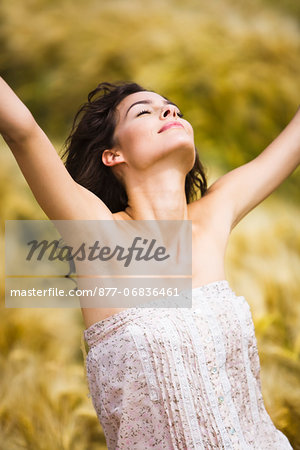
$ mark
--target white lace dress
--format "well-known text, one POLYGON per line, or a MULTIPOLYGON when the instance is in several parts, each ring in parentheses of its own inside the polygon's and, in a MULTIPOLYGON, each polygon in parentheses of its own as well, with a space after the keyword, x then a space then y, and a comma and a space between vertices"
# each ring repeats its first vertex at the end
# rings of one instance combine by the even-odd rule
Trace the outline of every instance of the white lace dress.
POLYGON ((253 323, 249 306, 244 297, 235 294, 225 279, 193 289, 193 308, 130 308, 98 322, 85 330, 85 338, 90 348, 87 358, 87 373, 92 400, 105 434, 108 449, 140 450, 155 449, 205 450, 216 449, 243 449, 278 450, 291 449, 288 439, 274 426, 264 406, 259 376, 260 366, 253 323))

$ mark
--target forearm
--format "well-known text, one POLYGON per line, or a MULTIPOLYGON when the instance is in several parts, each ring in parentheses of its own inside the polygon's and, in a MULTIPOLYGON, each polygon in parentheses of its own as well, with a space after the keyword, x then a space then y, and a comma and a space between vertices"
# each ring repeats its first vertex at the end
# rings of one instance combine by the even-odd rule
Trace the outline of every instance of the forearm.
POLYGON ((300 163, 300 106, 292 119, 285 128, 279 135, 260 155, 262 158, 269 157, 271 163, 271 157, 275 164, 281 164, 281 170, 286 173, 287 177, 300 163))
POLYGON ((12 144, 15 142, 19 142, 25 139, 30 135, 32 131, 37 125, 32 115, 28 109, 17 96, 4 80, 0 76, 0 132, 8 144, 12 144))

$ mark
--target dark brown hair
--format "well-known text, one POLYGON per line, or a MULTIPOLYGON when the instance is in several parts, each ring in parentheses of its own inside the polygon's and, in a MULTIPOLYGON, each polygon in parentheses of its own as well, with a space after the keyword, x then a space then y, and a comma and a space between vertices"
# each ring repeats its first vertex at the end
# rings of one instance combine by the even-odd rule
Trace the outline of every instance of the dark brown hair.
MULTIPOLYGON (((104 165, 102 161, 102 154, 105 149, 112 148, 114 144, 113 139, 116 122, 116 108, 123 99, 131 94, 147 90, 135 83, 123 83, 118 84, 104 83, 99 84, 96 89, 89 93, 87 102, 81 106, 75 117, 70 135, 66 140, 63 158, 66 158, 65 165, 72 178, 78 183, 88 189, 100 198, 113 213, 124 210, 127 206, 128 198, 124 187, 116 177, 110 167, 104 165)), ((199 189, 202 197, 207 189, 207 182, 204 168, 199 159, 198 154, 195 148, 196 158, 194 166, 186 176, 185 185, 185 191, 187 203, 191 202, 197 195, 199 189)))

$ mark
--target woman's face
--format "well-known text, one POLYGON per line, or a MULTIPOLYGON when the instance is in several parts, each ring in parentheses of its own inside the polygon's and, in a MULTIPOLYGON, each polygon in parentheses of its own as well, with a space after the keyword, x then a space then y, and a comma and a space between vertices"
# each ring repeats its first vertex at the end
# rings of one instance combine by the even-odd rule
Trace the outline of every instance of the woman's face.
POLYGON ((177 106, 168 101, 163 97, 153 92, 143 91, 128 96, 117 106, 117 124, 115 130, 114 136, 116 144, 114 148, 123 154, 122 155, 126 163, 137 169, 145 169, 149 167, 167 156, 171 156, 187 174, 193 166, 195 159, 195 150, 193 129, 189 122, 182 118, 180 111, 177 106))

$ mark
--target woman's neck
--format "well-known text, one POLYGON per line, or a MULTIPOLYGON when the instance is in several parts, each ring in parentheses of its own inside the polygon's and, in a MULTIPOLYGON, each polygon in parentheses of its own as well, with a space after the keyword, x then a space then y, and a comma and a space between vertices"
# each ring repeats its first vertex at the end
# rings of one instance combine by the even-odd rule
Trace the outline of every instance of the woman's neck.
POLYGON ((132 219, 137 220, 188 220, 187 203, 185 193, 185 177, 174 176, 174 173, 162 177, 156 176, 149 178, 147 177, 144 181, 137 183, 132 183, 127 187, 128 199, 128 205, 124 212, 132 219))

